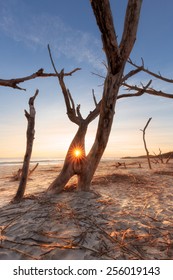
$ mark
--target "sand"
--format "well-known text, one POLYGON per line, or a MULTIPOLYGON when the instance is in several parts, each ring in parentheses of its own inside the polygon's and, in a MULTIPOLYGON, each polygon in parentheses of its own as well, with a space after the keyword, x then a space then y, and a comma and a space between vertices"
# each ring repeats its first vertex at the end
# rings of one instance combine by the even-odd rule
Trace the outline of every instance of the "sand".
MULTIPOLYGON (((152 260, 173 259, 173 162, 171 161, 167 164, 153 164, 153 169, 149 171, 146 160, 141 160, 143 168, 139 168, 137 164, 133 164, 136 160, 126 160, 127 166, 126 170, 123 166, 116 168, 114 161, 104 161, 100 163, 92 184, 92 192, 86 193, 74 190, 67 190, 58 195, 46 196, 44 192, 60 170, 61 166, 41 165, 35 170, 28 182, 25 199, 20 204, 10 204, 18 186, 18 182, 12 180, 12 175, 19 167, 13 166, 0 167, 0 259, 13 260, 29 259, 44 260, 107 260, 111 259, 124 260, 148 259, 152 260)), ((75 185, 75 178, 69 184, 75 185)))

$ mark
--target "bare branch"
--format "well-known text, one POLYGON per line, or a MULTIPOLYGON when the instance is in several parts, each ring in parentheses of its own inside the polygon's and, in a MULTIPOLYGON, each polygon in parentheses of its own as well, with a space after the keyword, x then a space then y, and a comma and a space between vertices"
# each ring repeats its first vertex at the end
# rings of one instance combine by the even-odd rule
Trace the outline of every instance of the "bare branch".
POLYGON ((127 74, 123 77, 122 82, 122 83, 126 81, 126 80, 140 72, 142 69, 142 67, 137 68, 136 70, 132 70, 127 74))
POLYGON ((96 99, 94 92, 94 89, 92 89, 93 98, 96 108, 98 104, 97 102, 96 99))
POLYGON ((142 130, 144 133, 147 128, 149 124, 152 119, 153 118, 149 118, 143 130, 142 130))
POLYGON ((142 87, 143 88, 140 88, 136 86, 132 86, 125 83, 122 84, 127 87, 131 90, 133 90, 137 91, 136 93, 122 94, 117 96, 117 99, 131 97, 137 97, 142 95, 147 92, 147 88, 151 85, 152 81, 153 80, 150 80, 147 85, 142 87))
POLYGON ((76 108, 77 115, 82 122, 83 118, 80 111, 80 106, 82 105, 78 104, 76 108))
MULTIPOLYGON (((149 88, 149 85, 142 94, 145 93, 156 96, 159 96, 167 98, 173 99, 173 94, 166 93, 162 91, 158 91, 152 88, 149 88)), ((123 83, 123 86, 127 87, 130 90, 134 90, 138 92, 139 93, 133 94, 123 94, 118 97, 118 98, 127 97, 140 96, 139 91, 141 91, 141 88, 135 85, 135 86, 127 84, 128 83, 123 83)))
POLYGON ((108 70, 108 66, 104 60, 102 63, 105 67, 107 71, 108 70))
POLYGON ((33 106, 35 98, 36 98, 39 92, 39 90, 37 89, 34 96, 29 99, 29 106, 33 105, 31 106, 33 106))
POLYGON ((94 72, 91 72, 91 74, 92 74, 99 77, 104 79, 105 81, 105 76, 102 75, 94 72))
POLYGON ((30 116, 30 114, 25 110, 24 110, 25 116, 28 120, 30 116))
MULTIPOLYGON (((20 85, 17 84, 23 83, 23 82, 38 78, 54 77, 58 76, 56 74, 52 73, 46 73, 42 72, 45 70, 41 69, 31 75, 20 78, 9 79, 0 79, 0 86, 10 87, 16 89, 26 91, 26 89, 18 86, 20 85)), ((79 68, 77 68, 72 71, 68 73, 64 73, 64 76, 70 76, 75 72, 81 69, 79 68)))
POLYGON ((84 120, 88 123, 89 123, 93 121, 99 114, 100 113, 101 101, 100 101, 97 106, 93 111, 90 111, 90 112, 86 119, 84 120))
POLYGON ((0 79, 0 86, 10 87, 15 89, 22 90, 27 90, 25 89, 20 87, 17 85, 26 81, 41 77, 56 77, 56 74, 52 73, 44 73, 44 69, 40 68, 42 69, 40 69, 36 72, 31 75, 20 78, 5 80, 7 79, 0 79))
POLYGON ((64 73, 64 76, 72 76, 72 74, 82 69, 80 68, 76 68, 70 72, 64 73))
POLYGON ((152 119, 153 118, 149 118, 143 130, 141 128, 141 130, 143 133, 143 139, 144 145, 146 152, 148 163, 150 169, 152 169, 150 159, 149 153, 146 142, 145 137, 145 133, 147 128, 149 124, 152 119))
POLYGON ((52 56, 50 48, 49 44, 48 46, 48 49, 51 62, 57 77, 59 81, 60 86, 63 94, 66 106, 67 112, 67 114, 70 120, 78 125, 80 125, 81 121, 81 119, 80 117, 76 115, 75 105, 72 97, 69 90, 67 89, 65 84, 64 81, 64 76, 70 76, 75 72, 81 68, 77 68, 68 73, 65 74, 63 68, 59 74, 55 66, 52 56))
POLYGON ((142 58, 141 57, 142 61, 142 66, 139 66, 133 62, 132 61, 130 58, 128 61, 128 63, 135 67, 135 68, 140 69, 144 72, 156 78, 164 81, 169 83, 173 83, 173 79, 170 79, 165 77, 160 74, 160 71, 159 74, 157 74, 149 70, 144 67, 144 62, 142 58))
POLYGON ((141 7, 142 5, 142 0, 129 0, 128 3, 127 7, 126 12, 124 27, 123 33, 120 45, 120 54, 123 58, 123 60, 127 60, 129 56, 135 42, 139 19, 141 7))
POLYGON ((118 45, 117 40, 116 32, 115 32, 113 20, 109 1, 107 0, 91 0, 91 3, 93 11, 95 15, 96 20, 100 30, 103 44, 103 49, 105 52, 107 58, 108 64, 108 66, 113 74, 119 70, 119 65, 121 62, 120 54, 118 45))

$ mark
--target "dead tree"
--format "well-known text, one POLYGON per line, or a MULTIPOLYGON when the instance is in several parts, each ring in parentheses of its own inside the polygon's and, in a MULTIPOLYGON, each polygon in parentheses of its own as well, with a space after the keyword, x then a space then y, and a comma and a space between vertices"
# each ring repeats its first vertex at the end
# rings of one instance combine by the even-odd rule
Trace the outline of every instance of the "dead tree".
POLYGON ((16 194, 12 202, 20 202, 24 195, 24 194, 26 187, 28 176, 30 160, 31 157, 33 144, 35 132, 35 113, 36 115, 34 104, 35 99, 38 94, 38 92, 40 91, 36 90, 35 95, 29 99, 29 106, 30 110, 29 114, 25 109, 25 116, 27 119, 28 124, 27 129, 27 137, 26 150, 24 158, 22 170, 21 177, 18 189, 16 194))
POLYGON ((143 133, 143 137, 144 147, 146 152, 148 164, 150 169, 152 169, 151 164, 150 157, 146 142, 145 135, 146 130, 149 124, 152 119, 153 118, 149 118, 149 119, 146 124, 143 130, 141 128, 141 130, 143 133))
POLYGON ((166 160, 166 164, 169 163, 169 162, 173 155, 173 152, 170 152, 170 153, 166 160))
MULTIPOLYGON (((162 156, 162 152, 159 147, 159 152, 158 156, 155 152, 154 154, 156 157, 157 158, 158 158, 158 162, 160 161, 163 165, 164 163, 164 161, 162 156)), ((156 159, 156 160, 157 160, 157 159, 156 159)))
POLYGON ((114 26, 109 0, 92 0, 91 5, 99 28, 101 33, 103 45, 107 60, 107 73, 104 84, 102 99, 96 106, 95 110, 88 115, 86 119, 83 119, 80 112, 80 105, 75 109, 74 103, 70 93, 66 88, 63 78, 64 78, 64 71, 58 73, 54 66, 64 97, 69 119, 74 122, 79 126, 78 130, 68 150, 63 168, 61 172, 48 188, 48 192, 55 193, 59 193, 64 187, 67 182, 73 175, 77 174, 78 178, 78 188, 85 191, 89 190, 92 179, 106 147, 110 134, 114 116, 115 106, 120 86, 121 86, 124 69, 126 63, 135 42, 142 0, 129 0, 128 2, 125 19, 124 28, 120 44, 118 45, 116 32, 114 26), (99 116, 99 122, 94 143, 87 156, 85 152, 85 136, 88 125, 98 114, 99 116), (73 152, 76 148, 80 149, 81 156, 74 156, 73 152))

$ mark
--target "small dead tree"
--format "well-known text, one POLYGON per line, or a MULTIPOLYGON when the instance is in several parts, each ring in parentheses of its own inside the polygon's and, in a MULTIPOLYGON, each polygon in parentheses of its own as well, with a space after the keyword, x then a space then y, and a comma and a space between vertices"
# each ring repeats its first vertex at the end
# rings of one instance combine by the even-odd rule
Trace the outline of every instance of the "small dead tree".
POLYGON ((35 99, 38 94, 38 92, 40 91, 36 90, 35 95, 29 99, 29 103, 28 101, 30 112, 29 110, 29 114, 25 109, 25 116, 27 120, 28 124, 27 128, 27 132, 26 136, 27 136, 26 150, 24 158, 23 165, 21 173, 21 177, 18 189, 16 194, 12 201, 12 202, 17 203, 15 202, 20 202, 22 199, 23 198, 26 187, 28 176, 30 160, 31 157, 33 144, 35 132, 35 113, 36 115, 34 104, 35 99))
POLYGON ((152 169, 151 164, 150 157, 146 142, 145 135, 146 130, 149 124, 152 119, 153 118, 149 118, 143 130, 141 128, 141 130, 143 133, 143 140, 146 153, 147 157, 148 164, 150 169, 152 169))
POLYGON ((164 163, 164 161, 162 156, 162 152, 160 148, 159 149, 159 153, 158 156, 155 152, 154 154, 156 157, 157 159, 158 157, 158 161, 160 161, 163 165, 164 163))

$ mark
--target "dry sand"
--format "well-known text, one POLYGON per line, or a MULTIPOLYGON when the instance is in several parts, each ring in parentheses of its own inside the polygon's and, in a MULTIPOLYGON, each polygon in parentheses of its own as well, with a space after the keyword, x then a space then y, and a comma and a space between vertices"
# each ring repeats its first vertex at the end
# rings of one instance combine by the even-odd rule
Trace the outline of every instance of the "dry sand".
MULTIPOLYGON (((0 259, 33 259, 66 260, 77 259, 81 260, 104 259, 115 259, 119 260, 128 259, 173 259, 173 164, 170 160, 169 164, 153 164, 153 169, 149 171, 146 161, 142 159, 142 169, 135 164, 130 164, 133 160, 125 160, 128 165, 126 170, 124 167, 116 168, 113 161, 106 162, 101 162, 93 182, 92 187, 93 192, 85 193, 72 190, 67 190, 56 196, 44 196, 44 192, 60 170, 61 166, 39 166, 29 179, 25 198, 20 204, 8 204, 14 195, 18 186, 18 182, 13 182, 11 178, 12 173, 19 167, 13 166, 0 167, 0 259)), ((70 184, 75 184, 75 179, 70 182, 70 184)))

